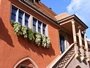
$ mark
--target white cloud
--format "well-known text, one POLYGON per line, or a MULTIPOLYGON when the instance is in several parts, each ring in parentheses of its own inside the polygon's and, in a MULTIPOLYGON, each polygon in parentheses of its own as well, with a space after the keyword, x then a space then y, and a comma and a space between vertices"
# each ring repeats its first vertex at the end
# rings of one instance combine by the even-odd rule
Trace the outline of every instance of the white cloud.
MULTIPOLYGON (((67 11, 71 14, 75 14, 82 20, 90 27, 90 0, 71 0, 71 2, 67 7, 67 11)), ((87 33, 89 38, 90 38, 90 28, 89 28, 87 33)))
POLYGON ((69 12, 72 12, 72 9, 74 11, 79 9, 80 7, 80 0, 72 0, 70 4, 69 4, 67 8, 69 12))
POLYGON ((84 11, 82 10, 87 10, 89 7, 90 9, 89 5, 90 7, 90 1, 88 0, 71 0, 71 2, 67 7, 68 12, 75 13, 81 10, 84 11))

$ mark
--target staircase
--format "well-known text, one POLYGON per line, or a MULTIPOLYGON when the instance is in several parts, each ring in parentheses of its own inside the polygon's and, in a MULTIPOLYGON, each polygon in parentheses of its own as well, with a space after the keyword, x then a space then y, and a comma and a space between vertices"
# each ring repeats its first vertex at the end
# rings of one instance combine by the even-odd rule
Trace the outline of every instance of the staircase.
MULTIPOLYGON (((86 48, 85 49, 85 45, 83 48, 76 44, 77 43, 72 43, 68 48, 63 54, 58 56, 58 58, 57 56, 55 60, 53 60, 53 62, 46 68, 67 68, 70 62, 71 62, 74 57, 78 58, 79 61, 83 63, 85 63, 86 61, 86 63, 90 62, 90 51, 88 52, 86 48), (77 50, 78 52, 78 57, 77 54, 75 52, 75 46, 79 47, 78 48, 77 50), (81 50, 81 48, 82 48, 82 49, 81 50), (83 55, 84 55, 84 56, 83 57, 83 55), (83 59, 82 60, 82 58, 83 58, 83 59)), ((86 65, 85 64, 85 66, 86 66, 86 65)))
POLYGON ((74 45, 77 43, 72 43, 70 46, 63 54, 58 56, 52 63, 50 67, 46 67, 49 68, 65 68, 75 55, 74 45))
POLYGON ((62 54, 60 58, 57 62, 52 68, 62 68, 67 66, 67 65, 74 56, 75 55, 74 50, 74 45, 76 43, 74 43, 72 44, 71 44, 69 48, 62 54))

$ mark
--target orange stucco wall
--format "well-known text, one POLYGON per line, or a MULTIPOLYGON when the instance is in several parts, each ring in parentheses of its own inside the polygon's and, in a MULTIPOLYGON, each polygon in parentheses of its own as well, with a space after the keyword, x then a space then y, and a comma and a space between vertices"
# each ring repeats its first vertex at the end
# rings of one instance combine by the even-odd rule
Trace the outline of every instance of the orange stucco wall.
POLYGON ((4 0, 0 0, 1 4, 0 5, 0 68, 13 68, 16 63, 21 59, 28 56, 29 57, 37 64, 39 68, 46 68, 47 65, 56 57, 60 54, 59 45, 59 35, 58 30, 55 25, 51 24, 51 22, 49 21, 37 14, 27 7, 23 5, 16 0, 4 0), (35 46, 35 44, 34 44, 26 39, 25 39, 21 37, 17 37, 14 31, 12 25, 11 27, 10 19, 11 5, 11 1, 12 1, 12 3, 23 9, 25 11, 26 11, 39 19, 47 24, 48 24, 48 30, 49 36, 51 40, 51 44, 52 44, 50 48, 51 49, 46 49, 42 47, 35 46))

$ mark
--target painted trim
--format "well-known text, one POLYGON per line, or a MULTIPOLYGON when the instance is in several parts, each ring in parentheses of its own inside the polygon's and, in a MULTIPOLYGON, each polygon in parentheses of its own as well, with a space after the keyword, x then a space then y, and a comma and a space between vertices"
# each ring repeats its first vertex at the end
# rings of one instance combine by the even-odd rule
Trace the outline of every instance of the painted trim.
POLYGON ((65 65, 64 68, 67 68, 68 66, 75 56, 75 54, 72 55, 72 56, 65 65))
POLYGON ((30 57, 27 57, 23 58, 16 63, 13 68, 15 68, 21 63, 26 60, 30 60, 33 64, 35 67, 36 68, 38 68, 38 66, 30 57))

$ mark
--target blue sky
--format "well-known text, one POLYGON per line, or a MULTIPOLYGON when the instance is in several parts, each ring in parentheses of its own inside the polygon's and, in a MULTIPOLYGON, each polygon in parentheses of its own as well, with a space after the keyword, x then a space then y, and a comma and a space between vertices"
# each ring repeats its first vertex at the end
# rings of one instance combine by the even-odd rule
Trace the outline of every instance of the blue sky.
MULTIPOLYGON (((42 2, 50 8, 52 8, 53 11, 58 14, 65 12, 72 14, 76 14, 86 25, 89 25, 87 26, 90 27, 90 0, 41 0, 41 2, 42 2)), ((90 28, 89 28, 87 30, 87 37, 90 38, 90 28)))

